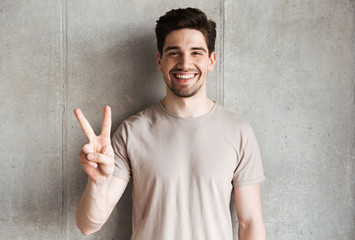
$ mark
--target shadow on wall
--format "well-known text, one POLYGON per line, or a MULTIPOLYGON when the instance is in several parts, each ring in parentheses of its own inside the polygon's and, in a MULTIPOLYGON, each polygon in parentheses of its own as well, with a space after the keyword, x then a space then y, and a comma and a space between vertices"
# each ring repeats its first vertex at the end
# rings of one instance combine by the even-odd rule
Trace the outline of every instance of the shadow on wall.
MULTIPOLYGON (((115 65, 121 70, 116 77, 115 85, 120 93, 117 97, 118 108, 120 111, 118 122, 119 123, 131 115, 136 113, 162 98, 165 94, 165 86, 162 75, 157 69, 157 49, 153 32, 146 34, 137 34, 125 42, 120 42, 113 49, 109 49, 107 54, 115 65)), ((115 130, 118 126, 114 120, 114 125, 112 129, 115 130)))
POLYGON ((115 229, 114 234, 114 239, 122 239, 122 240, 126 239, 129 240, 132 232, 132 180, 128 185, 126 191, 125 191, 116 207, 115 214, 117 211, 117 214, 113 215, 111 220, 114 221, 117 227, 113 228, 115 229))
MULTIPOLYGON (((124 119, 136 113, 162 98, 165 93, 165 85, 161 74, 157 69, 157 53, 154 34, 148 34, 140 33, 138 28, 138 33, 126 40, 118 39, 112 47, 86 54, 84 62, 85 66, 80 66, 85 69, 89 69, 91 76, 91 82, 95 82, 94 78, 102 79, 96 91, 91 93, 95 95, 94 98, 100 99, 97 108, 102 108, 106 103, 111 105, 113 115, 112 134, 114 133, 124 119)), ((108 220, 101 230, 95 233, 95 237, 103 238, 124 239, 129 239, 132 231, 132 178, 125 192, 108 220)), ((81 169, 80 164, 75 164, 75 171, 82 173, 76 179, 72 179, 70 185, 77 187, 77 192, 81 194, 87 181, 87 176, 81 169)), ((100 132, 102 118, 98 114, 92 117, 95 122, 91 125, 97 134, 100 132)), ((74 144, 77 151, 72 154, 73 158, 77 158, 77 153, 85 142, 77 141, 74 144)), ((90 114, 96 114, 96 112, 90 112, 87 117, 91 124, 91 118, 90 114)), ((81 197, 78 194, 77 201, 81 197)), ((90 102, 84 103, 89 106, 90 102)))

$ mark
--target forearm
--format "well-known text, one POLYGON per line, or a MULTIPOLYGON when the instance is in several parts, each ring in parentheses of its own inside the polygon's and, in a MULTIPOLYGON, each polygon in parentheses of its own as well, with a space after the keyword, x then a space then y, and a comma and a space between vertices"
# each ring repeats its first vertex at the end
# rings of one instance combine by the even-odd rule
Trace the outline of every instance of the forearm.
POLYGON ((265 227, 263 222, 257 223, 249 222, 251 223, 244 223, 246 224, 239 223, 239 227, 238 236, 239 240, 265 240, 266 238, 266 234, 265 227))
POLYGON ((105 180, 98 184, 93 182, 89 179, 84 192, 81 197, 77 207, 76 218, 77 225, 83 234, 87 235, 97 231, 100 229, 107 219, 109 214, 109 209, 107 197, 108 186, 109 180, 105 180))

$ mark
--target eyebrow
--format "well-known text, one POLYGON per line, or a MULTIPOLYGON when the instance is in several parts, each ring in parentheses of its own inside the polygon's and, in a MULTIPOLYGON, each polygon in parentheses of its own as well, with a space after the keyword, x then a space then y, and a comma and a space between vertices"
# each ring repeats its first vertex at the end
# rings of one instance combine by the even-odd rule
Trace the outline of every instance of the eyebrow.
POLYGON ((194 50, 199 50, 204 52, 207 53, 206 49, 201 47, 195 47, 191 49, 194 50))
POLYGON ((170 46, 172 47, 168 47, 163 51, 166 52, 170 50, 176 50, 181 49, 179 47, 175 46, 170 46))
MULTIPOLYGON (((166 52, 170 50, 178 50, 181 48, 177 46, 170 46, 172 47, 168 47, 163 51, 166 52)), ((194 47, 190 49, 195 50, 199 50, 204 52, 207 53, 206 49, 201 47, 194 47)))

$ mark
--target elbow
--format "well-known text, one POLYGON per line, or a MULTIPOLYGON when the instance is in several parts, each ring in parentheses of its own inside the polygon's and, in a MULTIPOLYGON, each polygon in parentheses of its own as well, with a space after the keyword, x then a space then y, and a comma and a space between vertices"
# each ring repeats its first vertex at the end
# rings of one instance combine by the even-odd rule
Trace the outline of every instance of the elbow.
POLYGON ((81 233, 86 236, 90 235, 91 234, 95 232, 93 231, 84 230, 80 229, 81 233))
POLYGON ((79 229, 83 235, 87 236, 91 234, 91 232, 87 231, 84 229, 79 228, 79 229))
POLYGON ((80 230, 83 235, 87 236, 92 234, 98 231, 100 229, 94 229, 84 226, 83 226, 78 223, 77 222, 77 226, 79 230, 80 230))
POLYGON ((86 227, 77 220, 76 223, 77 227, 83 235, 87 236, 91 234, 92 233, 94 232, 90 231, 90 229, 86 227))
POLYGON ((77 226, 83 235, 87 236, 93 233, 93 231, 91 231, 88 229, 81 227, 77 225, 77 226))
POLYGON ((88 224, 87 221, 85 225, 85 223, 86 222, 81 219, 80 220, 77 216, 76 223, 76 225, 83 235, 87 236, 92 234, 100 230, 101 226, 98 227, 97 225, 95 226, 91 225, 93 224, 88 224))

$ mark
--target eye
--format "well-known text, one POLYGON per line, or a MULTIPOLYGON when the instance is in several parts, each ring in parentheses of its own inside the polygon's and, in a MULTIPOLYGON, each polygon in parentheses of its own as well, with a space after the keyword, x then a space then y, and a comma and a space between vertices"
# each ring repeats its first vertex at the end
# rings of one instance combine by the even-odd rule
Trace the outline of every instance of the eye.
POLYGON ((176 52, 170 52, 169 51, 168 56, 174 56, 179 54, 176 52))
POLYGON ((191 55, 202 55, 202 53, 197 51, 195 51, 191 53, 193 54, 191 55))

